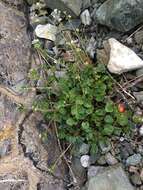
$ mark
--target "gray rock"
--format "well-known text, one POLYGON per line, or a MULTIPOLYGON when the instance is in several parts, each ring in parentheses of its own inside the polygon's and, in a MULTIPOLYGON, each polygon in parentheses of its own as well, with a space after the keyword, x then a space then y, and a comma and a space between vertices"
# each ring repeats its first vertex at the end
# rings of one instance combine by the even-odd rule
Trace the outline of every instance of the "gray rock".
POLYGON ((72 159, 71 165, 72 169, 77 181, 77 183, 80 187, 86 180, 86 171, 84 167, 82 167, 80 160, 81 159, 75 156, 73 156, 72 159))
POLYGON ((57 9, 63 11, 65 11, 72 16, 79 16, 81 12, 82 5, 82 1, 80 0, 71 0, 73 1, 69 0, 51 0, 53 1, 49 0, 45 0, 45 1, 47 5, 47 7, 51 8, 52 9, 57 9))
POLYGON ((104 155, 100 157, 97 161, 98 164, 101 165, 105 165, 106 163, 105 156, 104 155))
POLYGON ((94 37, 91 37, 88 43, 86 48, 86 52, 89 54, 91 58, 94 58, 96 50, 96 41, 94 37))
POLYGON ((133 92, 133 94, 137 100, 138 102, 142 102, 143 100, 143 91, 139 91, 141 92, 133 92))
POLYGON ((83 0, 82 8, 83 10, 91 6, 92 5, 91 0, 83 0))
POLYGON ((99 173, 103 171, 104 167, 96 166, 90 166, 88 169, 88 174, 87 172, 88 178, 89 180, 90 178, 95 176, 99 173))
POLYGON ((114 165, 118 163, 117 159, 113 156, 112 155, 111 153, 107 153, 105 156, 105 158, 106 162, 110 165, 114 165))
POLYGON ((139 154, 135 154, 127 158, 126 162, 127 166, 132 165, 134 166, 140 163, 142 158, 142 156, 138 153, 139 154))
POLYGON ((143 30, 139 30, 141 31, 136 32, 134 36, 135 42, 138 44, 143 44, 143 30))
POLYGON ((121 166, 113 166, 104 170, 104 172, 98 174, 94 177, 91 178, 88 183, 88 190, 134 190, 134 189, 130 183, 124 171, 121 166))
POLYGON ((102 154, 104 154, 110 151, 111 149, 111 145, 109 141, 107 142, 100 141, 99 144, 99 146, 102 152, 102 154))
POLYGON ((84 155, 89 153, 90 146, 88 144, 84 143, 80 146, 80 147, 79 151, 80 155, 84 155))
POLYGON ((100 6, 96 13, 97 19, 100 24, 106 25, 119 31, 126 32, 124 31, 128 31, 133 28, 139 24, 143 22, 142 18, 143 16, 143 4, 142 0, 134 1, 136 0, 108 0, 100 6))
POLYGON ((140 176, 137 172, 136 174, 133 174, 130 179, 131 179, 131 182, 135 185, 141 185, 142 183, 140 176))
POLYGON ((3 156, 8 155, 11 150, 11 140, 9 139, 10 140, 5 140, 2 142, 0 142, 0 157, 5 157, 3 156))
POLYGON ((136 71, 136 73, 137 77, 143 75, 143 68, 139 69, 136 71))
POLYGON ((91 17, 89 12, 88 9, 87 9, 83 11, 80 16, 82 24, 83 23, 86 27, 86 25, 90 25, 91 23, 91 17))

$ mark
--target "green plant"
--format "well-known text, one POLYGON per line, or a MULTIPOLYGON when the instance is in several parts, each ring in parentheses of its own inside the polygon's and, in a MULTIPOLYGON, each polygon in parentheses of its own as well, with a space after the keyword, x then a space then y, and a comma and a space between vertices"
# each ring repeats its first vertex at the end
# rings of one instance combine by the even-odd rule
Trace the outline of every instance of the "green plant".
POLYGON ((60 78, 57 78, 53 75, 47 79, 47 87, 52 87, 51 90, 43 90, 46 96, 42 101, 36 102, 35 107, 38 110, 42 111, 45 116, 46 120, 52 120, 58 123, 59 137, 64 140, 74 143, 78 141, 83 141, 90 144, 91 146, 95 148, 98 142, 98 141, 106 139, 112 135, 118 135, 122 132, 126 132, 129 126, 128 121, 129 116, 129 112, 119 113, 117 106, 111 99, 113 84, 111 78, 107 75, 106 70, 104 65, 98 64, 96 67, 91 64, 81 66, 74 64, 67 66, 67 71, 64 77, 60 78))

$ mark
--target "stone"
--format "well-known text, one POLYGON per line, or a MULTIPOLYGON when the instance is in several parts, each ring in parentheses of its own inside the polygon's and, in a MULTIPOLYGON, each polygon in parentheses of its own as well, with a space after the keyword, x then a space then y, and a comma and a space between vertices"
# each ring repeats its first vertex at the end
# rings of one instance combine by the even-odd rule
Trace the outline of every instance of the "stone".
POLYGON ((103 154, 97 161, 98 164, 101 165, 105 165, 106 163, 105 156, 103 154))
POLYGON ((11 140, 10 139, 6 139, 8 140, 4 140, 3 142, 0 142, 0 158, 4 157, 4 156, 8 155, 11 150, 11 140))
POLYGON ((140 174, 140 177, 143 183, 143 167, 140 174))
POLYGON ((143 125, 139 128, 139 132, 140 136, 143 136, 143 125))
POLYGON ((138 153, 139 154, 135 154, 127 158, 126 162, 127 166, 133 165, 132 166, 138 165, 141 161, 142 159, 142 156, 138 153))
POLYGON ((117 159, 110 153, 108 153, 105 155, 105 159, 107 163, 107 164, 112 165, 114 165, 118 163, 117 159))
POLYGON ((90 166, 88 169, 88 174, 87 172, 88 178, 89 179, 95 176, 99 173, 103 171, 104 167, 98 166, 90 166))
POLYGON ((136 73, 137 77, 141 77, 139 76, 143 75, 143 68, 139 69, 136 71, 136 73))
POLYGON ((142 102, 143 100, 143 91, 138 91, 140 92, 133 92, 134 97, 136 98, 138 102, 142 102))
POLYGON ((135 42, 138 44, 143 44, 143 30, 139 30, 141 31, 136 32, 134 36, 135 42))
POLYGON ((141 179, 139 174, 135 173, 137 174, 134 174, 130 177, 131 181, 134 185, 141 185, 142 183, 141 179))
POLYGON ((92 4, 91 0, 83 0, 82 7, 83 11, 84 10, 91 6, 92 4))
POLYGON ((80 186, 81 186, 85 183, 86 179, 86 171, 84 167, 82 167, 80 160, 80 158, 75 156, 73 156, 71 162, 71 164, 72 170, 74 174, 76 179, 76 183, 80 186))
POLYGON ((40 38, 49 39, 47 40, 55 41, 56 40, 57 28, 56 26, 49 24, 45 24, 47 25, 38 25, 35 30, 36 36, 40 38))
POLYGON ((96 41, 94 37, 91 37, 87 44, 86 49, 86 51, 92 59, 94 59, 96 50, 96 41))
POLYGON ((88 144, 84 143, 80 146, 80 147, 79 151, 80 155, 84 155, 89 153, 90 146, 88 144))
POLYGON ((104 154, 110 151, 111 150, 111 146, 110 142, 106 142, 100 141, 99 144, 99 146, 102 152, 102 154, 104 154))
POLYGON ((55 9, 57 9, 67 13, 68 14, 74 17, 76 17, 80 15, 82 6, 82 1, 80 0, 71 0, 73 1, 69 0, 51 0, 53 1, 49 0, 45 0, 46 3, 48 8, 50 8, 54 10, 55 9))
POLYGON ((89 9, 87 9, 83 11, 80 16, 82 24, 83 23, 86 27, 86 25, 90 25, 91 23, 91 19, 90 14, 88 10, 89 9))
POLYGON ((110 51, 109 55, 109 59, 108 66, 107 66, 110 72, 116 74, 122 74, 122 73, 141 68, 143 68, 143 60, 133 51, 129 48, 122 44, 120 42, 113 38, 110 38, 107 43, 105 47, 108 51, 110 51))
POLYGON ((113 167, 108 167, 102 172, 91 178, 90 179, 88 182, 88 190, 134 190, 133 186, 130 184, 129 180, 126 175, 124 171, 121 166, 111 166, 113 167))
MULTIPOLYGON (((30 52, 31 44, 27 34, 26 19, 24 13, 17 10, 13 10, 12 8, 8 7, 4 3, 0 2, 0 24, 1 22, 0 29, 0 53, 1 51, 0 58, 0 71, 1 81, 3 81, 5 85, 9 84, 9 86, 13 86, 18 84, 21 81, 26 78, 27 78, 27 74, 30 66, 30 61, 31 57, 30 56, 30 52)), ((6 2, 9 4, 14 3, 14 6, 19 6, 19 5, 24 7, 25 6, 21 4, 21 1, 13 0, 9 1, 11 2, 6 2)))
POLYGON ((81 165, 85 168, 86 168, 90 166, 90 156, 88 155, 84 155, 83 156, 82 155, 80 159, 81 165))
POLYGON ((115 29, 119 31, 124 32, 128 31, 132 29, 136 26, 142 23, 143 23, 142 16, 143 18, 143 5, 142 0, 134 1, 136 0, 108 0, 103 3, 96 12, 97 21, 101 24, 115 29))

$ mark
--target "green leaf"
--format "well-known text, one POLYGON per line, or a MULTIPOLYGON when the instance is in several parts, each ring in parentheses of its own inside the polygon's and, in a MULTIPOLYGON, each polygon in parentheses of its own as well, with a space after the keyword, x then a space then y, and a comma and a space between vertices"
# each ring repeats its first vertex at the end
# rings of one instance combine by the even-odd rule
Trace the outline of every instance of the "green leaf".
POLYGON ((84 130, 87 130, 89 127, 89 122, 82 122, 82 124, 81 125, 84 130))
POLYGON ((114 135, 120 136, 122 131, 122 129, 117 127, 115 127, 114 130, 114 135))
POLYGON ((76 96, 76 104, 81 105, 85 104, 84 103, 82 97, 78 96, 77 98, 76 96))
POLYGON ((72 126, 76 125, 76 123, 74 119, 70 117, 70 119, 69 117, 66 121, 67 125, 72 126))
POLYGON ((113 132, 114 131, 114 127, 112 125, 108 124, 109 125, 105 125, 103 131, 102 131, 104 135, 110 136, 113 132))
POLYGON ((124 126, 128 125, 128 116, 126 114, 122 113, 118 115, 117 120, 118 124, 122 126, 124 126))
POLYGON ((112 101, 109 101, 106 103, 105 110, 107 113, 112 113, 114 110, 114 106, 112 101))
POLYGON ((112 124, 114 121, 112 117, 113 116, 107 115, 106 115, 104 119, 105 122, 109 124, 112 124))

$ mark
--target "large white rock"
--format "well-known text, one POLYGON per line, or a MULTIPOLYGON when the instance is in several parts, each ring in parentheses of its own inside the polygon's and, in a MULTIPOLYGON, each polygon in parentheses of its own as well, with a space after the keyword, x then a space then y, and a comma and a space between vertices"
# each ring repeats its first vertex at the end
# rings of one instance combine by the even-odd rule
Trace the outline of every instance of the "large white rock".
POLYGON ((49 24, 45 24, 47 25, 38 25, 35 30, 36 36, 40 38, 49 39, 47 40, 55 41, 56 40, 57 28, 56 26, 49 24))
POLYGON ((119 74, 133 70, 141 68, 143 68, 143 60, 139 57, 138 57, 136 53, 129 48, 122 44, 120 42, 113 38, 110 38, 108 41, 108 46, 110 50, 110 54, 109 59, 108 66, 107 66, 110 72, 115 74, 119 74))

